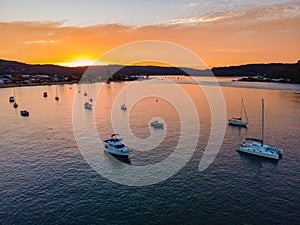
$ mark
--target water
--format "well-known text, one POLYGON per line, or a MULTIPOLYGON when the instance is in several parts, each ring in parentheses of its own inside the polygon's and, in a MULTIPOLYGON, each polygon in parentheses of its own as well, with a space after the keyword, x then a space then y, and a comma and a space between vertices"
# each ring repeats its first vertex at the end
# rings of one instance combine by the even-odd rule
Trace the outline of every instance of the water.
MULTIPOLYGON (((208 102, 198 86, 189 82, 188 78, 173 78, 180 81, 182 87, 194 101, 200 121, 200 134, 196 149, 191 159, 179 172, 165 181, 148 186, 135 187, 117 184, 96 173, 85 160, 78 149, 73 132, 72 119, 74 95, 78 92, 78 85, 58 85, 59 102, 55 102, 55 86, 32 87, 15 88, 16 97, 19 107, 16 111, 8 101, 9 96, 13 94, 13 88, 0 89, 0 122, 1 144, 0 163, 1 167, 0 186, 0 224, 223 224, 299 224, 300 202, 299 184, 300 168, 300 142, 299 138, 300 128, 300 85, 231 82, 231 78, 220 78, 226 105, 227 118, 238 115, 240 110, 240 98, 244 97, 250 125, 248 129, 227 126, 224 140, 221 148, 212 164, 204 172, 199 172, 198 167, 208 140, 211 126, 208 102), (245 136, 260 137, 260 100, 263 96, 266 104, 266 142, 273 145, 273 138, 279 147, 285 150, 283 158, 277 162, 252 156, 240 154, 235 151, 245 136), (24 109, 30 111, 30 116, 26 118, 19 115, 19 111, 24 109), (48 98, 41 97, 44 91, 48 91, 48 98)), ((148 97, 137 103, 130 113, 128 111, 115 120, 123 120, 129 113, 130 128, 136 137, 144 139, 153 134, 161 137, 165 136, 160 144, 150 151, 133 150, 131 154, 131 166, 140 166, 158 163, 172 154, 180 138, 181 133, 180 116, 173 105, 164 99, 156 97, 148 97), (149 126, 149 120, 159 117, 163 119, 167 127, 163 130, 155 130, 149 126)), ((113 132, 110 115, 111 103, 118 94, 128 83, 113 83, 104 86, 103 90, 96 100, 95 92, 103 84, 94 84, 87 88, 80 87, 81 96, 86 88, 97 104, 93 111, 85 111, 81 121, 89 120, 94 112, 96 128, 100 137, 105 139, 113 132)), ((99 149, 99 157, 106 162, 110 162, 110 158, 99 149)), ((131 93, 126 91, 126 101, 129 101, 131 93)), ((160 85, 165 88, 169 85, 162 81, 160 85)), ((82 133, 88 132, 87 128, 83 127, 82 133)), ((107 169, 113 169, 109 163, 107 169)))

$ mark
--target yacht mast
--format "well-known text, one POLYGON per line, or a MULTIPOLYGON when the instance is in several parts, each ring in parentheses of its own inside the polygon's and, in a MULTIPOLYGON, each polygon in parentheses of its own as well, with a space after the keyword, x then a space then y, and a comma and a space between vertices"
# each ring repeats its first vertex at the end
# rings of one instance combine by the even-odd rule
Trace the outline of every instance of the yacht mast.
POLYGON ((261 130, 262 134, 262 139, 261 137, 262 141, 262 147, 264 143, 264 99, 262 99, 262 132, 261 130))
POLYGON ((243 98, 241 98, 241 102, 240 111, 240 117, 242 121, 243 106, 243 98))

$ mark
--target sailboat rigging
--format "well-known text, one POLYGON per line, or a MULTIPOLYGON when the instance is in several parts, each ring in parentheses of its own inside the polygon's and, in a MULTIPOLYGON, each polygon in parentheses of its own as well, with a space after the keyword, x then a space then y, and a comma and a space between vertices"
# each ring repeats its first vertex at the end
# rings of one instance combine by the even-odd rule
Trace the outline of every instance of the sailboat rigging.
POLYGON ((57 88, 57 84, 56 87, 56 95, 55 100, 58 101, 59 99, 57 88))
MULTIPOLYGON (((85 99, 84 108, 90 110, 92 110, 92 104, 88 102, 90 101, 87 101, 87 99, 86 99, 88 95, 88 98, 89 98, 88 94, 89 96, 90 91, 89 89, 87 94, 86 90, 84 95, 85 97, 85 99)), ((91 101, 89 102, 92 102, 92 98, 89 99, 91 101)))
POLYGON ((121 105, 121 110, 125 110, 123 111, 127 110, 126 103, 126 94, 124 89, 124 104, 121 105))
POLYGON ((264 99, 262 99, 262 109, 261 128, 261 139, 251 138, 246 138, 245 140, 237 150, 237 151, 250 154, 259 156, 278 160, 283 154, 283 150, 276 147, 277 146, 274 147, 267 145, 264 142, 264 130, 265 126, 264 119, 264 99), (248 142, 251 141, 253 142, 248 142))
POLYGON ((16 101, 15 93, 15 89, 14 92, 14 102, 13 107, 16 108, 18 107, 18 105, 16 101))
POLYGON ((229 125, 241 126, 242 127, 247 127, 248 123, 248 118, 245 105, 243 99, 244 98, 241 98, 241 102, 240 117, 234 117, 230 119, 229 118, 228 124, 229 122, 229 125), (245 114, 246 121, 243 121, 243 110, 245 114))

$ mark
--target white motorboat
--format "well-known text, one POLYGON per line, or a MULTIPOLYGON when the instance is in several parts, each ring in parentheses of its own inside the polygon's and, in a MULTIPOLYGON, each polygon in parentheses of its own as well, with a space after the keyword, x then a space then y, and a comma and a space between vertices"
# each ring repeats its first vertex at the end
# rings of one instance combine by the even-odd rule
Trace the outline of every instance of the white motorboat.
POLYGON ((241 99, 241 106, 240 117, 234 117, 228 120, 230 121, 228 121, 229 125, 231 125, 245 127, 247 127, 248 121, 248 119, 245 106, 243 99, 241 99), (245 113, 246 121, 243 121, 242 115, 243 117, 243 110, 245 113))
POLYGON ((264 101, 262 98, 262 135, 261 139, 251 138, 246 138, 245 140, 237 150, 237 151, 250 154, 259 156, 278 160, 283 154, 283 150, 276 147, 274 147, 264 144, 264 101))
POLYGON ((151 124, 151 126, 158 128, 163 128, 164 124, 164 123, 157 120, 153 121, 149 124, 151 124))
POLYGON ((105 146, 104 150, 107 152, 108 152, 113 155, 120 156, 128 157, 129 155, 129 151, 128 147, 125 146, 118 134, 112 134, 110 139, 104 140, 105 146))

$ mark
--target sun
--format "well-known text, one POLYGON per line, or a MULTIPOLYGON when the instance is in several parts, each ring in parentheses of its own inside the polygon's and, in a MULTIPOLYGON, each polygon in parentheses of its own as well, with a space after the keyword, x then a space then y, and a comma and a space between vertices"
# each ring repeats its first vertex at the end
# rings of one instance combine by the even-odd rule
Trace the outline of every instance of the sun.
POLYGON ((90 58, 92 57, 83 56, 79 56, 81 57, 76 57, 67 62, 57 63, 62 66, 73 67, 87 66, 98 65, 102 65, 104 64, 100 62, 95 59, 90 58))

